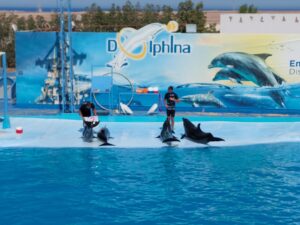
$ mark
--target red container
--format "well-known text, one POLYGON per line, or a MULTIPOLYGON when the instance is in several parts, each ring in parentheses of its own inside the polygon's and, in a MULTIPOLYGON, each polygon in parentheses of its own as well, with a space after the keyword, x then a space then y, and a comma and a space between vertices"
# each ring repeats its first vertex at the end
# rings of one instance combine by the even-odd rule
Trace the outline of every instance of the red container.
POLYGON ((23 128, 21 127, 17 127, 16 130, 16 134, 23 134, 23 128))

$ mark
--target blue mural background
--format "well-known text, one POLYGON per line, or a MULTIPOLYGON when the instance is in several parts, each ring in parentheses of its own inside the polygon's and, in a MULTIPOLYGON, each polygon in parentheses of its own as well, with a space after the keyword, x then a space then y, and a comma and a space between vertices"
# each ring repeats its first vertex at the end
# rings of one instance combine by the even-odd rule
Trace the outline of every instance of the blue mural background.
MULTIPOLYGON (((89 92, 92 70, 95 76, 109 73, 113 70, 126 76, 134 84, 134 93, 132 94, 128 82, 121 77, 116 79, 113 89, 112 104, 117 105, 120 101, 127 102, 133 95, 133 99, 130 104, 133 108, 144 109, 159 101, 169 85, 173 85, 181 100, 178 106, 178 110, 199 111, 222 111, 235 112, 239 111, 258 112, 298 112, 300 108, 300 68, 291 66, 291 60, 297 62, 300 39, 300 35, 233 35, 211 34, 188 34, 161 32, 150 38, 143 39, 131 48, 131 53, 137 55, 142 51, 142 44, 146 44, 146 55, 139 59, 132 59, 118 48, 113 52, 109 52, 108 45, 109 40, 117 44, 117 33, 75 33, 73 35, 73 48, 77 56, 75 62, 74 71, 76 75, 76 89, 78 93, 77 103, 90 99, 89 92), (244 53, 247 60, 252 60, 258 64, 262 64, 262 70, 280 77, 284 81, 262 84, 251 78, 262 75, 242 71, 234 65, 219 65, 209 68, 214 59, 225 53, 244 53), (171 44, 171 38, 176 45, 191 47, 186 53, 182 51, 172 52, 166 46, 171 44), (158 87, 161 96, 154 94, 137 94, 136 89, 158 87), (159 52, 155 57, 151 51, 154 44, 165 46, 165 53, 159 52), (124 65, 115 68, 109 64, 115 59, 121 58, 124 65), (221 79, 215 79, 217 73, 221 71, 229 72, 221 79), (238 75, 242 80, 232 79, 233 73, 238 75)), ((50 33, 34 32, 16 32, 17 91, 17 103, 21 105, 55 105, 59 103, 52 99, 51 101, 41 100, 41 93, 47 79, 56 72, 52 64, 59 58, 59 47, 57 43, 58 34, 54 32, 50 33)), ((107 95, 97 94, 95 100, 106 106, 110 103, 107 95)), ((125 47, 128 39, 135 38, 133 34, 121 39, 125 47)), ((52 93, 60 92, 51 89, 52 93)))

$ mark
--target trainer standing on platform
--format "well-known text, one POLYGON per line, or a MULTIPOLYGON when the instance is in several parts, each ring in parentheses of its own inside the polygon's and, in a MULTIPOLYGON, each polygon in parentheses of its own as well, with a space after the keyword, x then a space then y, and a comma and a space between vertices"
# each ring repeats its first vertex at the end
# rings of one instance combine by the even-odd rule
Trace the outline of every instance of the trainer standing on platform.
POLYGON ((176 103, 179 102, 179 99, 177 94, 173 92, 173 87, 171 86, 168 87, 168 92, 165 94, 164 101, 166 109, 166 113, 167 113, 168 120, 171 124, 172 130, 174 133, 174 123, 175 111, 176 103))

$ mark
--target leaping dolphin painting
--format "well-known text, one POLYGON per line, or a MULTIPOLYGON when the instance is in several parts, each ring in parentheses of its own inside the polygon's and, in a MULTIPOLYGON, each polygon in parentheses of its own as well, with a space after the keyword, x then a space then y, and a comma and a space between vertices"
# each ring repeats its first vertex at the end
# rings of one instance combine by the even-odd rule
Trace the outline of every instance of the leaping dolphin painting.
POLYGON ((270 86, 274 87, 284 83, 284 79, 279 76, 272 71, 268 66, 265 61, 269 57, 272 55, 268 54, 256 54, 254 55, 242 52, 227 52, 229 53, 224 53, 218 56, 212 60, 208 68, 218 68, 225 69, 228 79, 233 76, 239 75, 241 80, 250 81, 260 87, 265 86, 270 86))
POLYGON ((226 141, 225 140, 221 138, 215 137, 210 133, 203 132, 200 127, 200 124, 196 127, 192 122, 185 118, 183 118, 183 122, 184 128, 185 133, 182 135, 182 139, 185 138, 193 142, 203 144, 208 144, 209 142, 224 141, 226 141))
POLYGON ((241 84, 242 84, 242 81, 247 81, 241 75, 233 71, 228 68, 224 68, 217 72, 218 73, 214 76, 213 81, 225 80, 229 80, 236 83, 241 84))

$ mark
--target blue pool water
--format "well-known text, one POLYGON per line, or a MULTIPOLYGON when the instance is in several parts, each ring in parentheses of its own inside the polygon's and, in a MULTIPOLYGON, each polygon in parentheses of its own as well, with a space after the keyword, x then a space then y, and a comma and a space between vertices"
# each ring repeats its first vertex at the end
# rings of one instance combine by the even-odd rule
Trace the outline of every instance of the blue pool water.
POLYGON ((287 143, 283 144, 217 148, 187 149, 166 148, 158 149, 108 149, 104 150, 90 149, 4 149, 0 150, 0 224, 53 224, 57 225, 114 224, 219 224, 273 224, 295 225, 300 223, 300 153, 298 144, 287 143))

